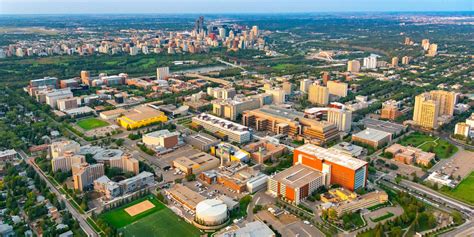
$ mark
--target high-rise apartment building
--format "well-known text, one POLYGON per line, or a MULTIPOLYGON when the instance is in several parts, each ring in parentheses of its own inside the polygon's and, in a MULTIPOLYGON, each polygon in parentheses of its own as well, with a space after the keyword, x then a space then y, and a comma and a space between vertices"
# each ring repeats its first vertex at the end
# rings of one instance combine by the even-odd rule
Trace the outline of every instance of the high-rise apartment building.
POLYGON ((157 68, 157 74, 156 79, 159 80, 163 80, 169 77, 170 73, 169 72, 169 67, 161 67, 157 68))
POLYGON ((350 60, 352 61, 348 61, 347 71, 349 72, 358 73, 360 70, 360 66, 361 68, 360 62, 357 60, 350 60))
POLYGON ((394 67, 398 67, 398 63, 399 59, 398 57, 393 57, 391 61, 391 66, 394 67))
POLYGON ((94 180, 98 179, 99 178, 104 175, 104 165, 102 164, 94 164, 82 163, 80 164, 76 164, 72 165, 72 172, 74 185, 74 189, 77 190, 82 191, 88 187, 92 186, 94 180))
POLYGON ((71 140, 67 140, 65 141, 61 141, 53 142, 50 146, 50 157, 54 159, 55 158, 62 156, 67 152, 71 152, 74 154, 79 152, 80 148, 80 144, 75 141, 71 140))
POLYGON ((328 111, 327 117, 327 121, 336 125, 337 126, 339 131, 350 132, 352 123, 352 112, 348 110, 342 109, 333 108, 329 108, 328 111))
POLYGON ((437 55, 437 51, 438 45, 436 44, 430 44, 427 54, 427 56, 432 57, 436 56, 437 55))
POLYGON ((327 105, 329 102, 329 91, 328 87, 325 87, 317 84, 313 84, 309 86, 308 93, 308 101, 312 103, 312 104, 327 105))
POLYGON ((309 86, 313 83, 312 80, 308 79, 302 79, 300 82, 300 91, 306 93, 308 92, 309 86))
POLYGON ((368 57, 364 58, 363 65, 366 69, 375 69, 377 66, 377 56, 375 55, 371 55, 368 57))
POLYGON ((403 58, 402 56, 402 61, 401 61, 403 65, 408 65, 410 62, 410 57, 408 56, 404 56, 403 58))
POLYGON ((429 49, 430 43, 429 39, 423 39, 421 44, 423 48, 425 51, 429 49))
POLYGON ((235 89, 231 87, 229 88, 222 88, 218 87, 212 88, 214 87, 208 87, 207 90, 207 94, 217 99, 233 99, 236 94, 236 93, 235 89))
POLYGON ((438 101, 439 103, 439 115, 442 116, 442 115, 453 116, 454 112, 454 108, 457 100, 457 94, 453 92, 451 92, 440 90, 435 90, 430 92, 430 95, 432 99, 438 101))
POLYGON ((85 162, 85 156, 80 155, 76 155, 72 152, 68 151, 64 155, 57 157, 51 159, 52 171, 55 172, 59 171, 66 172, 70 171, 71 170, 73 165, 76 164, 80 164, 85 162))
POLYGON ((433 129, 438 127, 439 105, 438 101, 432 99, 428 92, 422 94, 415 97, 415 103, 413 115, 413 119, 415 123, 419 126, 426 128, 433 129))
POLYGON ((330 76, 329 72, 325 71, 325 73, 324 71, 322 76, 323 84, 323 85, 327 86, 328 82, 329 80, 330 82, 330 76))
POLYGON ((329 94, 334 95, 340 97, 346 97, 348 93, 348 84, 346 83, 335 81, 329 81, 327 82, 327 86, 329 93, 329 94))

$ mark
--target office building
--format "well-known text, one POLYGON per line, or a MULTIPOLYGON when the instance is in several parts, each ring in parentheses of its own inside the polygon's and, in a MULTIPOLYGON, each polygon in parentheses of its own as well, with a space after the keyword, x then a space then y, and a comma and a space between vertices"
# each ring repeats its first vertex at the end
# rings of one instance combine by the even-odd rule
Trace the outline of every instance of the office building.
POLYGON ((293 93, 292 84, 291 82, 287 81, 286 81, 282 83, 282 88, 286 95, 291 95, 293 93))
POLYGON ((310 195, 316 190, 320 187, 327 185, 326 180, 326 174, 323 173, 313 168, 301 164, 297 164, 276 174, 269 177, 268 179, 267 190, 272 196, 282 198, 297 205, 304 199, 310 195))
POLYGON ((45 98, 46 100, 46 104, 50 105, 51 108, 55 109, 59 108, 57 106, 57 101, 61 99, 70 98, 74 97, 73 96, 73 94, 70 89, 71 88, 65 88, 67 89, 62 89, 54 90, 51 92, 47 93, 45 98))
POLYGON ((360 121, 366 128, 370 128, 373 129, 390 133, 392 136, 392 138, 397 136, 399 135, 407 129, 407 126, 387 121, 380 120, 369 118, 365 118, 360 121))
POLYGON ((99 178, 104 175, 104 165, 102 164, 94 164, 82 163, 80 164, 76 164, 72 165, 72 172, 74 184, 74 189, 77 190, 82 191, 87 188, 91 186, 93 183, 93 181, 99 178))
POLYGON ((430 43, 429 39, 422 39, 422 43, 421 44, 423 48, 425 51, 429 50, 430 44, 430 43))
POLYGON ((430 91, 429 93, 432 99, 439 102, 439 114, 440 116, 444 115, 449 116, 453 116, 454 112, 455 105, 457 101, 457 94, 453 92, 446 91, 440 90, 433 90, 435 91, 430 91))
POLYGON ((136 174, 135 175, 139 173, 139 162, 137 159, 133 158, 131 154, 125 154, 118 158, 110 158, 108 159, 104 157, 103 159, 99 160, 98 159, 98 163, 102 163, 112 168, 118 168, 125 172, 128 172, 136 174))
POLYGON ((81 81, 83 84, 90 85, 89 82, 90 76, 90 72, 88 71, 83 70, 83 72, 82 70, 80 74, 81 80, 81 81))
POLYGON ((274 88, 269 88, 265 89, 265 93, 272 95, 272 102, 275 104, 284 104, 287 100, 287 94, 283 88, 276 87, 274 88))
POLYGON ((359 146, 346 142, 341 142, 329 148, 331 150, 337 150, 343 153, 351 156, 356 158, 360 158, 365 154, 364 149, 363 147, 359 146))
POLYGON ((57 157, 51 159, 52 171, 55 172, 59 171, 66 172, 70 171, 71 170, 73 165, 78 164, 84 163, 85 161, 85 156, 81 155, 76 155, 69 151, 67 152, 61 156, 57 157))
POLYGON ((194 174, 198 174, 204 171, 210 170, 218 167, 220 163, 219 159, 208 154, 204 152, 201 152, 196 154, 179 157, 172 161, 173 167, 179 169, 187 175, 194 174))
POLYGON ((244 143, 250 141, 252 133, 248 127, 214 116, 206 113, 202 113, 192 118, 193 125, 194 124, 202 127, 206 130, 217 135, 219 137, 226 138, 230 141, 240 143, 244 143))
POLYGON ((348 110, 344 109, 330 108, 327 111, 327 121, 336 125, 339 131, 348 132, 350 132, 352 124, 352 112, 348 110))
POLYGON ((45 77, 41 79, 38 79, 30 80, 30 84, 29 82, 30 87, 42 87, 53 88, 57 88, 58 86, 58 78, 54 77, 45 77))
POLYGON ((77 97, 70 97, 72 98, 67 98, 59 99, 56 101, 58 110, 63 111, 69 110, 71 109, 78 108, 78 105, 79 107, 81 103, 81 99, 77 97))
POLYGON ((266 160, 270 159, 272 160, 277 158, 283 155, 287 150, 286 146, 270 142, 270 141, 263 139, 257 142, 251 143, 244 147, 244 150, 250 152, 250 157, 251 155, 252 160, 258 164, 263 164, 266 160))
POLYGON ((237 96, 233 99, 221 100, 217 100, 213 101, 213 114, 217 115, 217 116, 221 117, 235 121, 241 115, 243 111, 255 109, 262 107, 263 105, 272 104, 272 96, 269 94, 259 94, 255 95, 246 97, 237 96))
POLYGON ((154 176, 152 173, 144 171, 136 175, 118 182, 111 181, 106 175, 102 176, 94 180, 93 185, 94 183, 94 190, 101 193, 105 195, 106 200, 111 200, 117 197, 132 193, 146 188, 152 186, 154 183, 154 176))
POLYGON ((366 69, 376 69, 377 65, 377 56, 375 55, 371 55, 368 57, 364 58, 363 65, 366 69))
POLYGON ((161 130, 145 134, 142 136, 142 140, 145 145, 152 147, 162 147, 166 149, 169 149, 174 147, 178 145, 179 137, 179 133, 177 132, 171 132, 165 129, 166 130, 161 130))
POLYGON ((50 148, 50 154, 51 158, 55 158, 61 156, 62 156, 67 152, 71 152, 74 154, 79 152, 80 148, 80 144, 75 141, 71 140, 66 140, 64 141, 58 141, 51 143, 50 148))
POLYGON ((329 94, 334 95, 340 97, 346 97, 348 93, 348 84, 346 83, 334 81, 329 81, 327 82, 327 86, 329 93, 329 94))
POLYGON ((217 99, 224 99, 222 100, 230 99, 234 98, 234 97, 236 94, 236 90, 233 88, 232 87, 226 88, 214 87, 216 88, 210 87, 208 87, 207 90, 207 94, 217 99))
POLYGON ((311 144, 306 144, 299 147, 294 150, 293 161, 293 165, 301 164, 303 165, 319 171, 326 175, 326 179, 325 184, 338 184, 347 189, 353 191, 366 186, 368 171, 368 163, 362 160, 357 159, 336 150, 332 150, 324 148, 311 144))
POLYGON ((384 146, 390 142, 392 138, 392 134, 387 132, 370 128, 367 128, 367 129, 352 135, 352 141, 357 142, 368 145, 376 149, 384 146))
POLYGON ((381 111, 381 115, 380 118, 382 119, 395 120, 403 114, 399 111, 399 103, 393 100, 390 100, 383 103, 381 111))
POLYGON ((295 110, 285 109, 273 105, 271 106, 265 106, 259 109, 244 112, 242 120, 244 125, 251 127, 259 131, 270 131, 279 134, 284 134, 296 139, 306 139, 314 143, 321 144, 334 140, 338 138, 338 130, 336 125, 325 121, 317 121, 313 119, 306 118, 304 113, 295 110))
POLYGON ((356 73, 360 72, 360 68, 361 66, 359 61, 357 60, 350 60, 349 62, 348 60, 347 71, 352 73, 356 73))
POLYGON ((312 80, 308 79, 302 79, 300 82, 300 91, 306 93, 308 92, 310 86, 313 82, 312 80))
POLYGON ((193 133, 195 134, 188 135, 184 137, 184 141, 188 144, 192 145, 193 147, 202 151, 207 152, 214 146, 221 142, 220 141, 214 137, 208 134, 204 133, 193 133))
POLYGON ((326 87, 320 85, 314 84, 313 84, 309 86, 308 93, 308 101, 312 103, 312 104, 325 105, 329 104, 329 89, 326 87))
POLYGON ((185 186, 181 184, 175 184, 174 186, 169 189, 165 190, 165 192, 169 195, 176 201, 181 204, 184 208, 193 212, 195 212, 196 208, 198 204, 206 199, 205 197, 185 186))
POLYGON ((72 79, 68 79, 62 80, 60 82, 60 88, 75 88, 79 87, 79 82, 77 78, 70 78, 72 79))
POLYGON ((121 117, 117 118, 117 123, 122 127, 128 129, 134 129, 154 124, 155 123, 164 122, 168 121, 167 116, 161 111, 152 108, 147 106, 138 106, 133 109, 125 113, 121 117))
POLYGON ((329 72, 325 71, 324 71, 322 75, 322 81, 324 86, 327 86, 328 82, 329 80, 330 82, 330 77, 331 79, 329 72))
POLYGON ((169 67, 159 67, 158 69, 157 67, 156 73, 157 71, 156 78, 158 80, 164 80, 168 78, 170 74, 169 69, 169 67))

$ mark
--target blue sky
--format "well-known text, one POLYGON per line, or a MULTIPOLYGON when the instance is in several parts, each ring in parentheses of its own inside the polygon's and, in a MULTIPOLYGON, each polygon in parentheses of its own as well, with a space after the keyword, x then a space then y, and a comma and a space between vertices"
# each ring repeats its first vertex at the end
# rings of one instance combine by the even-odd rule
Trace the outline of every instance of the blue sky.
POLYGON ((88 13, 234 13, 238 12, 253 13, 307 12, 362 11, 474 11, 474 0, 0 0, 0 14, 35 14, 88 13))

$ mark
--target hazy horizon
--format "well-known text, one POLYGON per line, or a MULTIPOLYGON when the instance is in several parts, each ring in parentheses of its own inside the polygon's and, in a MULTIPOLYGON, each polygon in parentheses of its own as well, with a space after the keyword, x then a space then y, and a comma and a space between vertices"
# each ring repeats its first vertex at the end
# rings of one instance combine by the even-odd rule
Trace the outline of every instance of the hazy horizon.
POLYGON ((250 0, 242 0, 238 1, 232 0, 159 0, 155 1, 151 0, 137 0, 133 2, 120 0, 103 0, 99 2, 91 0, 77 0, 73 1, 51 0, 0 0, 0 15, 40 14, 155 14, 229 14, 288 13, 310 13, 339 12, 469 12, 474 11, 474 1, 470 0, 418 0, 414 3, 413 0, 384 1, 374 0, 335 0, 331 1, 323 0, 297 0, 293 1, 273 0, 254 1, 250 0))

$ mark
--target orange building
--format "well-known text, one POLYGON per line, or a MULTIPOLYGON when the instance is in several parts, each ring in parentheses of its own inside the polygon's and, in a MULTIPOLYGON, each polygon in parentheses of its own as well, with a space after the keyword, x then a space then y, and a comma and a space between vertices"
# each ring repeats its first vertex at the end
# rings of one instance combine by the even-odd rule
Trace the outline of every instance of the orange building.
POLYGON ((306 144, 299 147, 294 150, 293 165, 302 164, 326 174, 326 184, 338 184, 347 189, 353 191, 359 188, 366 186, 368 171, 368 163, 364 161, 352 157, 337 150, 331 150, 311 144, 306 144))

